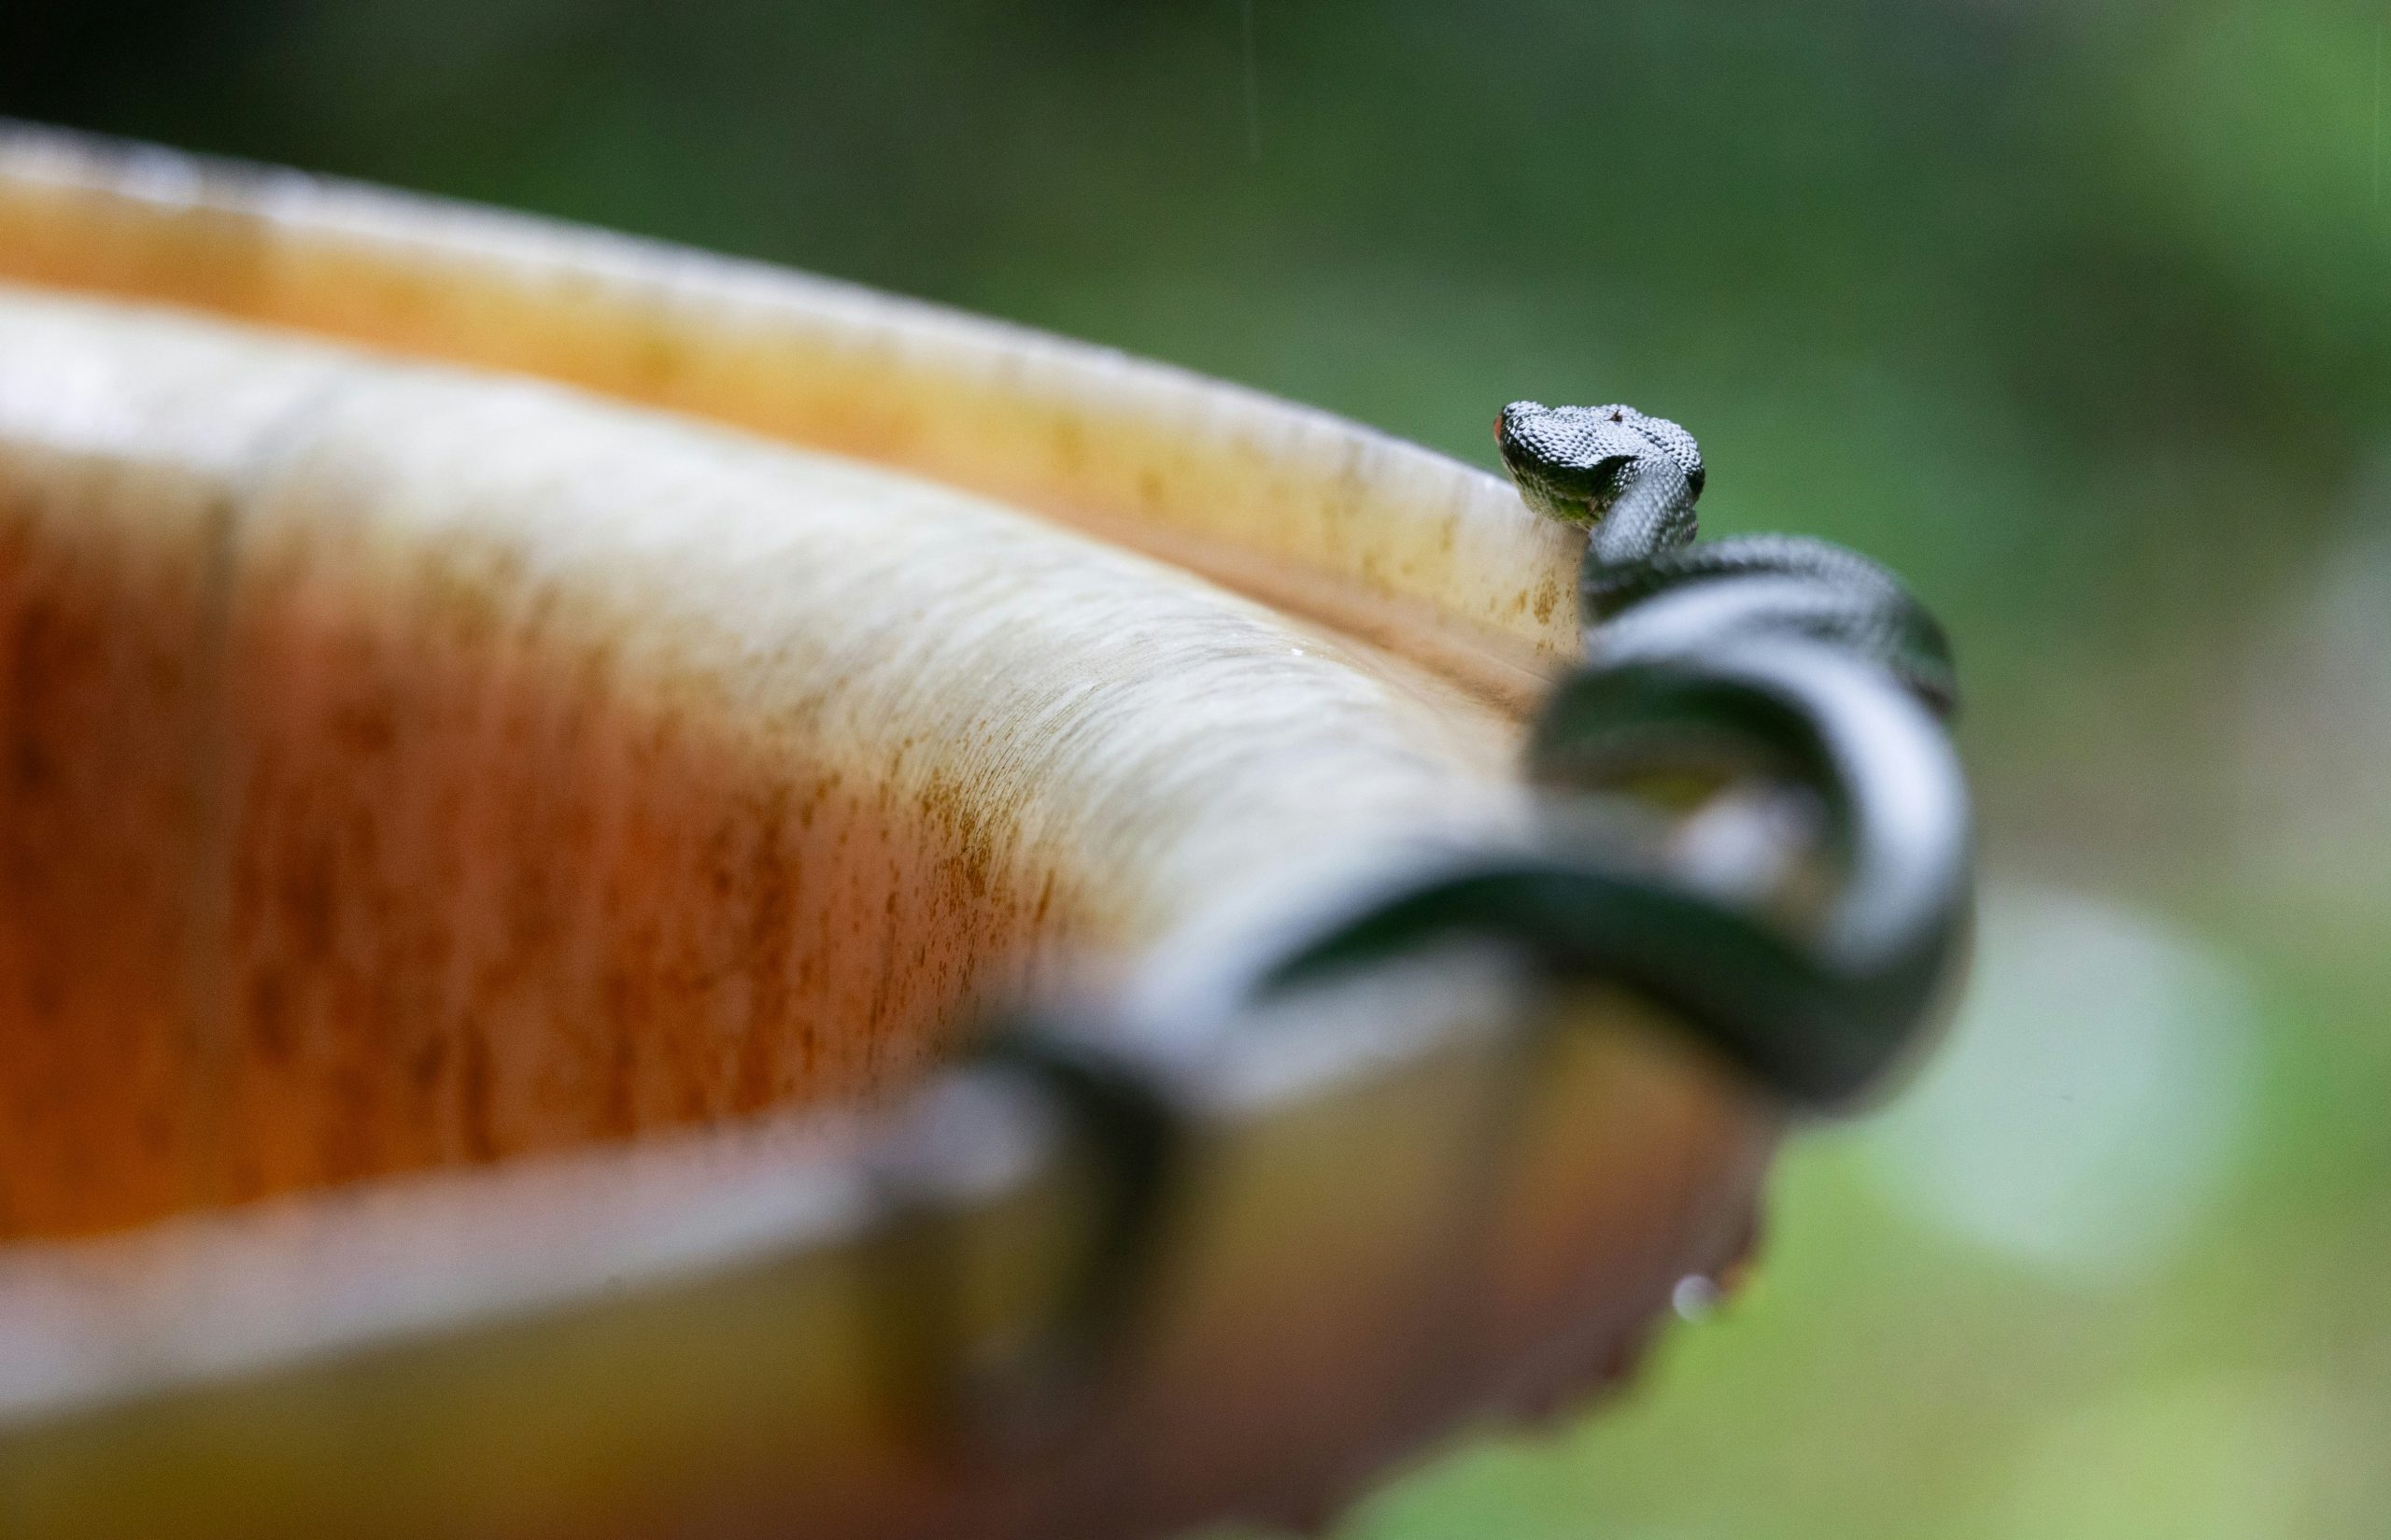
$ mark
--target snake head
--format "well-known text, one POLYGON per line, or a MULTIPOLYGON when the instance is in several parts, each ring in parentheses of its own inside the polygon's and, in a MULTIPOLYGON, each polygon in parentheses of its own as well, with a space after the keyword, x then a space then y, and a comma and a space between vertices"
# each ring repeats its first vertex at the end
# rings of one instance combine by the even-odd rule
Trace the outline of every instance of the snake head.
POLYGON ((1506 466, 1528 504, 1547 516, 1586 527, 1600 521, 1617 498, 1631 466, 1657 457, 1672 462, 1685 474, 1691 496, 1698 498, 1705 477, 1695 439, 1676 423, 1620 405, 1549 407, 1523 400, 1506 406, 1494 424, 1495 438, 1506 466))

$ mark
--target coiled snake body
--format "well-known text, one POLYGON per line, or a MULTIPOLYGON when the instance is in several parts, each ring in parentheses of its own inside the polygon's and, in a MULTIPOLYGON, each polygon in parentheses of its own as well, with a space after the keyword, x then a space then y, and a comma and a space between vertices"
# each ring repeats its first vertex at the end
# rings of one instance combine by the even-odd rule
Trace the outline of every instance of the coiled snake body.
POLYGON ((1705 470, 1696 440, 1677 424, 1620 405, 1556 408, 1523 401, 1505 407, 1494 428, 1505 464, 1531 508, 1590 530, 1579 589, 1587 660, 1551 696, 1531 736, 1530 770, 1563 805, 1677 771, 1765 784, 1778 805, 1797 800, 1810 815, 1795 837, 1828 874, 1829 895, 1800 914, 1639 849, 1586 841, 1570 827, 1525 855, 1476 860, 1413 879, 1288 956, 1269 977, 1282 982, 1414 949, 1443 935, 1471 935, 1525 951, 1551 974, 1596 979, 1646 995, 1779 1095, 1817 1104, 1843 1100, 1873 1082, 1929 1014, 1964 939, 1972 864, 1964 781, 1940 725, 1956 699, 1950 650, 1942 629, 1887 569, 1846 549, 1806 537, 1757 534, 1694 545, 1705 470))

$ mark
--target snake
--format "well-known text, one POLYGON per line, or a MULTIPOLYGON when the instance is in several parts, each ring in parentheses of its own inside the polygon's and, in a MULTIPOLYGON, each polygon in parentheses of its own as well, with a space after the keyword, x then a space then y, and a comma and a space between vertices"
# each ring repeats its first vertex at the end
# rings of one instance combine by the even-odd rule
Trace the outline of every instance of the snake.
POLYGON ((1966 942, 1974 867, 1965 781, 1945 727, 1958 701, 1952 650, 1944 629, 1889 570, 1860 554, 1810 536, 1755 533, 1698 544, 1696 505, 1707 479, 1697 440, 1679 424, 1621 404, 1562 407, 1518 400, 1493 422, 1501 459, 1529 509, 1588 533, 1577 584, 1584 659, 1553 691, 1529 734, 1531 777, 1563 806, 1679 763, 1698 777, 1725 756, 1811 812, 1809 842, 1833 878, 1831 895, 1798 920, 1631 843, 1587 841, 1564 819, 1519 852, 1464 856, 1408 875, 1294 946, 1263 975, 1262 987, 1285 987, 1464 937, 1507 945, 1552 977, 1596 980, 1643 995, 1755 1079, 1796 1103, 1831 1107, 1872 1087, 1936 1010, 1966 942))
POLYGON ((1889 671, 1940 716, 1948 716, 1957 703, 1952 649, 1941 626, 1890 571, 1860 554, 1820 540, 1796 535, 1748 533, 1696 546, 1696 506, 1706 479, 1698 444, 1679 424, 1620 404, 1582 407, 1518 401, 1504 407, 1493 427, 1504 464, 1531 509, 1591 532, 1578 588, 1593 657, 1622 659, 1680 652, 1694 642, 1772 631, 1810 637, 1864 657, 1889 671))

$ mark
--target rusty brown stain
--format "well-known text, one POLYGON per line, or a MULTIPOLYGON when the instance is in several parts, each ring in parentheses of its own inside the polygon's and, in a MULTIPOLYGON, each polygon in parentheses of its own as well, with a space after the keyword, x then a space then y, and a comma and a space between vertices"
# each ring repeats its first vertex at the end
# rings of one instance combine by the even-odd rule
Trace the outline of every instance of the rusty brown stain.
POLYGON ((477 1024, 468 1023, 462 1031, 459 1094, 462 1130, 466 1151, 476 1162, 495 1159, 502 1150, 491 1123, 492 1072, 488 1037, 477 1024))
MULTIPOLYGON (((445 1162, 484 1160, 856 1092, 919 1062, 971 996, 1070 908, 1052 863, 1025 855, 998 778, 932 770, 926 739, 897 744, 882 778, 816 762, 789 723, 759 737, 697 691, 626 693, 605 622, 560 594, 529 591, 521 566, 469 550, 411 567, 400 590, 337 597, 338 553, 288 549, 252 554, 232 624, 219 711, 240 747, 224 884, 233 1064, 219 1196, 245 1197, 445 1162)), ((72 1025, 106 996, 75 954, 48 974, 20 968, 0 1030, 12 1087, 79 1085, 59 1116, 11 1120, 0 1211, 12 1232, 63 1233, 154 1217, 191 1199, 172 1120, 147 1103, 95 1116, 109 1067, 92 1054, 65 1054, 46 1016, 72 1025), (73 1177, 86 1138, 112 1140, 108 1180, 73 1177)), ((64 819, 32 814, 84 753, 88 721, 120 710, 135 687, 124 671, 76 684, 108 657, 115 628, 146 602, 138 589, 105 572, 72 589, 37 586, 6 611, 0 725, 14 767, 0 841, 13 892, 38 911, 65 862, 101 833, 118 784, 99 784, 64 819)), ((163 1045, 191 1003, 157 997, 141 1012, 163 1045)), ((32 560, 58 536, 50 530, 0 545, 0 562, 32 560)), ((199 678, 138 658, 141 688, 199 678)))
MULTIPOLYGON (((130 538, 97 492, 71 482, 0 482, 0 1236, 130 1222, 171 1204, 189 1137, 176 1056, 179 1023, 170 996, 183 938, 176 885, 191 851, 187 777, 193 747, 190 672, 173 660, 189 649, 204 604, 171 530, 163 541, 130 538)), ((185 528, 204 529, 204 509, 185 528)))
POLYGON ((739 1047, 732 1109, 744 1113, 769 1104, 775 1089, 771 1051, 775 1036, 785 1030, 792 1016, 787 958, 801 878, 784 847, 791 792, 785 784, 771 787, 763 798, 755 823, 747 877, 750 893, 746 944, 749 1001, 739 1047))
POLYGON ((1066 413, 1055 417, 1052 425, 1050 437, 1053 463, 1056 472, 1066 479, 1076 479, 1083 469, 1087 459, 1086 425, 1075 415, 1066 413))

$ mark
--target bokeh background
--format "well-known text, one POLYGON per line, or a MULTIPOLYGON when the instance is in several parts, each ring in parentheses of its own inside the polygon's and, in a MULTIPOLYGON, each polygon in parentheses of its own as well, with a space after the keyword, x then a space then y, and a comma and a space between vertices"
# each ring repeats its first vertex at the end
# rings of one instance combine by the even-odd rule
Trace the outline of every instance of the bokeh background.
POLYGON ((491 201, 785 261, 1119 345, 1316 403, 1491 465, 1486 422, 1505 399, 1627 400, 1693 426, 1712 466, 1706 528, 1804 530, 1866 548, 1909 573, 1958 637, 1970 696, 1960 732, 1981 790, 1988 883, 1977 985, 1945 1053, 1885 1115, 1807 1137, 1784 1168, 1766 1262, 1747 1294, 1670 1338, 1625 1400, 1536 1434, 1471 1436, 1391 1480, 1342 1520, 1352 1540, 2252 1539, 2391 1535, 2391 168, 2385 138, 2385 6, 2078 0, 1439 4, 1422 0, 7 0, 0 9, 0 110, 491 201))

